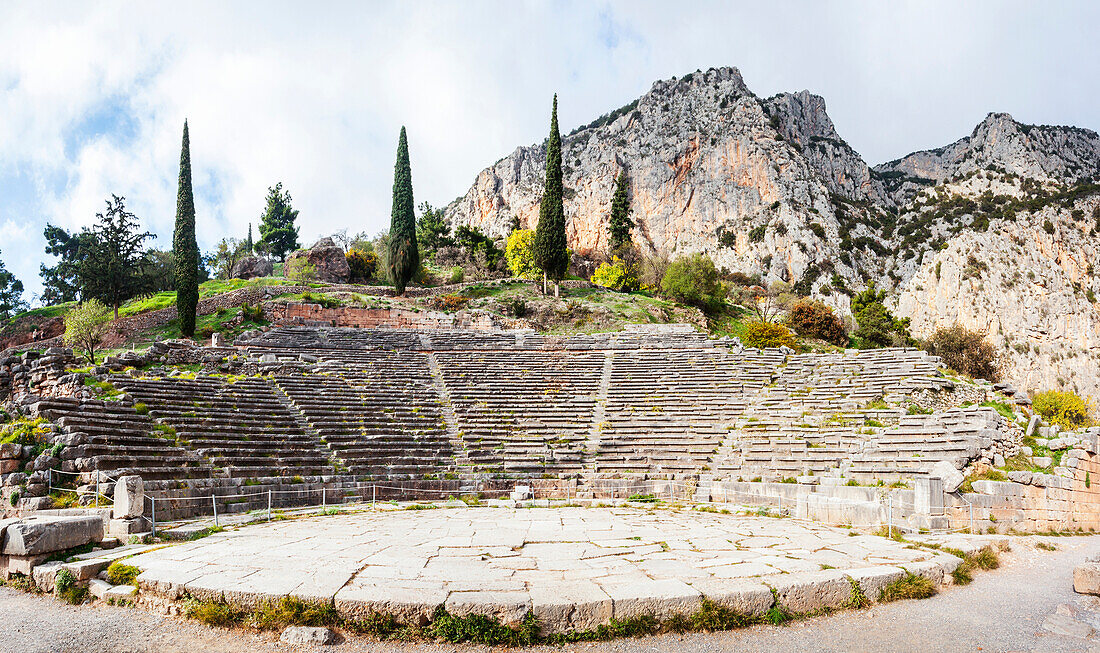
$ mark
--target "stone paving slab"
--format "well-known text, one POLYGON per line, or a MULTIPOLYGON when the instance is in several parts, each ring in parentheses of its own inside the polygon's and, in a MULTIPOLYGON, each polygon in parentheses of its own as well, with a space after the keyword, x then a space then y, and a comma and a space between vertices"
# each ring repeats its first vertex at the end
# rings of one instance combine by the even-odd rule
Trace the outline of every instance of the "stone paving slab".
POLYGON ((198 598, 223 599, 248 607, 262 600, 290 595, 307 600, 332 601, 341 614, 362 618, 373 612, 390 613, 408 622, 425 623, 440 604, 455 614, 480 613, 514 624, 533 611, 547 631, 586 630, 614 618, 654 615, 660 618, 695 611, 704 597, 751 615, 764 614, 777 598, 789 609, 803 613, 846 604, 855 581, 872 601, 886 584, 910 571, 941 583, 957 557, 839 528, 784 519, 661 509, 615 508, 470 508, 424 511, 392 511, 317 517, 260 524, 146 552, 127 561, 143 570, 137 581, 143 590, 175 598, 186 592, 198 598))

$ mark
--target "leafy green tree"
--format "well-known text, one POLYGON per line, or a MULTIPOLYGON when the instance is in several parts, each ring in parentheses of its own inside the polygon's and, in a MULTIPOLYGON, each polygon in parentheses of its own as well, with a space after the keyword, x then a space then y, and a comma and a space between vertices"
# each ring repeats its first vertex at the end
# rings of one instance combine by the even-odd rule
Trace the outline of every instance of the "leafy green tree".
POLYGON ((259 226, 261 251, 277 258, 284 262, 288 254, 300 248, 298 241, 299 228, 294 225, 299 212, 292 207, 292 199, 288 191, 284 190, 280 181, 274 187, 270 187, 266 199, 266 207, 259 226))
POLYGON ((138 232, 139 224, 136 216, 125 209, 125 198, 112 195, 112 199, 106 201, 107 209, 105 213, 97 214, 97 223, 82 234, 79 253, 80 262, 78 275, 82 299, 98 299, 113 309, 117 320, 119 306, 130 299, 150 293, 153 286, 151 275, 153 264, 144 246, 145 241, 156 236, 148 232, 138 232))
POLYGON ((533 247, 535 231, 527 229, 516 229, 507 237, 505 255, 508 268, 512 276, 525 279, 536 280, 540 272, 534 260, 533 247))
POLYGON ((224 238, 218 244, 211 258, 211 265, 214 269, 215 276, 220 279, 229 279, 232 275, 232 270, 238 261, 248 255, 247 243, 233 238, 224 238))
POLYGON ((96 363, 95 353, 102 343, 110 317, 110 309, 97 299, 89 299, 68 311, 64 317, 65 330, 63 338, 65 343, 84 352, 88 360, 92 364, 96 363))
POLYGON ((975 378, 982 378, 994 382, 999 381, 999 370, 993 345, 987 340, 985 334, 979 331, 971 331, 956 323, 952 326, 939 328, 922 344, 924 349, 933 355, 938 356, 948 368, 975 378))
MULTIPOLYGON (((569 253, 567 249, 563 200, 563 189, 561 139, 558 126, 557 109, 557 97, 555 93, 553 104, 550 133, 547 146, 545 180, 545 187, 541 201, 535 239, 534 252, 536 264, 544 273, 544 292, 547 277, 557 282, 565 276, 569 262, 569 253)), ((555 295, 558 288, 555 283, 555 295)))
POLYGON ((681 257, 669 265, 661 282, 661 290, 663 294, 675 300, 688 305, 695 306, 707 312, 712 312, 721 307, 727 295, 727 289, 720 281, 718 272, 712 260, 704 254, 698 253, 693 255, 681 257))
POLYGON ((609 219, 609 228, 610 244, 613 252, 631 244, 631 231, 635 225, 629 216, 632 210, 629 197, 629 181, 624 169, 617 179, 615 192, 613 197, 609 219))
POLYGON ((198 278, 200 259, 195 230, 195 215, 190 158, 188 125, 185 120, 181 148, 177 198, 177 208, 173 241, 173 254, 175 266, 175 284, 177 295, 177 311, 182 335, 187 338, 194 337, 197 306, 199 297, 198 278))
POLYGON ((417 245, 430 255, 441 247, 454 245, 454 241, 450 236, 450 228, 443 216, 443 210, 434 208, 427 202, 420 204, 421 216, 417 222, 416 233, 417 245))
POLYGON ((26 308, 27 304, 22 300, 23 284, 11 272, 7 271, 2 261, 0 261, 0 324, 4 323, 17 313, 26 308))
POLYGON ((57 263, 51 267, 40 264, 40 274, 44 287, 41 298, 44 305, 51 305, 75 301, 79 296, 80 291, 79 274, 79 254, 81 239, 86 233, 71 233, 62 228, 47 223, 43 233, 47 244, 45 250, 46 254, 58 257, 57 263))
POLYGON ((418 272, 420 261, 417 239, 411 171, 405 127, 401 127, 394 174, 393 197, 389 235, 389 254, 387 262, 387 271, 398 295, 403 294, 408 283, 418 272))
POLYGON ((885 306, 886 290, 876 290, 873 282, 863 291, 852 298, 851 303, 852 313, 859 327, 852 334, 865 348, 874 348, 909 345, 912 341, 909 332, 909 318, 899 319, 894 317, 885 306))

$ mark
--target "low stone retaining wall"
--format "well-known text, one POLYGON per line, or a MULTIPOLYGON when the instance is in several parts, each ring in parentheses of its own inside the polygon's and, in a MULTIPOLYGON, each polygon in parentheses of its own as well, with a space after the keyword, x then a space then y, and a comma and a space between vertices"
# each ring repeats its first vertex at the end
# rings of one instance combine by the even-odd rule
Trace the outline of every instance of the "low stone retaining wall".
POLYGON ((326 308, 317 304, 282 302, 271 302, 265 305, 265 312, 271 321, 282 324, 360 328, 423 329, 457 329, 490 330, 521 328, 527 325, 512 320, 501 318, 481 311, 463 311, 459 313, 447 313, 436 311, 414 311, 396 308, 374 308, 344 307, 326 308))

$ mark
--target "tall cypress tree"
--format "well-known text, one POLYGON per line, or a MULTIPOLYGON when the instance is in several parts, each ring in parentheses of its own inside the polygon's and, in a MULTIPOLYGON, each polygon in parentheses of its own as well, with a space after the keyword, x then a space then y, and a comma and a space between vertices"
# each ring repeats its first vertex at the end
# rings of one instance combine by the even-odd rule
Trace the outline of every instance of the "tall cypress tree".
POLYGON ((609 226, 610 244, 613 252, 631 244, 631 230, 634 226, 634 222, 629 217, 632 209, 628 193, 629 189, 629 182, 624 168, 617 179, 609 219, 609 226))
POLYGON ((195 215, 189 147, 188 125, 185 119, 181 149, 177 199, 177 208, 173 244, 173 253, 175 268, 175 286, 177 293, 177 309, 181 333, 185 337, 193 337, 195 330, 196 313, 199 294, 198 281, 199 252, 195 231, 195 215))
POLYGON ((546 157, 545 187, 539 210, 539 219, 535 236, 534 251, 535 263, 544 272, 544 293, 546 277, 558 282, 564 277, 568 267, 569 255, 566 244, 562 172, 561 139, 558 126, 557 111, 557 98, 555 93, 553 104, 551 124, 546 157))
POLYGON ((407 284, 417 272, 420 262, 416 233, 416 224, 410 164, 407 143, 406 131, 403 125, 400 133, 394 177, 389 243, 388 273, 398 295, 403 294, 407 284))
POLYGON ((248 226, 247 239, 245 242, 245 247, 248 255, 252 255, 255 246, 254 245, 252 227, 250 222, 248 226))

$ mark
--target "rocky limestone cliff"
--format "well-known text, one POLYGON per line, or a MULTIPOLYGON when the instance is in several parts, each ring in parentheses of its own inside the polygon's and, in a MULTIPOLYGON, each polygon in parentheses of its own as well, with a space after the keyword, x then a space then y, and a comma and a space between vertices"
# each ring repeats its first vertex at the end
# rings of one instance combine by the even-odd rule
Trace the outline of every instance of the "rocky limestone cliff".
MULTIPOLYGON (((764 103, 748 90, 736 68, 720 68, 655 83, 650 92, 608 118, 563 137, 563 167, 568 245, 582 255, 607 249, 607 221, 616 175, 625 168, 630 179, 636 244, 672 256, 703 251, 729 270, 797 283, 809 272, 822 285, 833 271, 854 282, 861 280, 854 268, 840 262, 838 231, 842 228, 827 185, 813 164, 777 131, 764 103)), ((542 145, 524 146, 480 173, 468 193, 444 209, 449 223, 474 226, 501 238, 516 224, 527 229, 536 226, 543 183, 545 150, 542 145)), ((841 173, 838 167, 838 183, 858 188, 866 182, 869 172, 841 173)))
MULTIPOLYGON (((1085 128, 1024 125, 1005 113, 990 113, 966 138, 871 168, 841 137, 827 113, 824 99, 805 91, 760 99, 749 90, 736 68, 721 68, 656 82, 643 97, 571 133, 562 140, 568 245, 581 255, 606 251, 608 214, 616 175, 625 168, 631 182, 635 242, 644 249, 676 256, 703 251, 728 270, 761 275, 765 281, 784 280, 849 314, 848 297, 841 289, 859 290, 871 282, 892 291, 897 312, 912 319, 914 335, 921 337, 955 322, 986 331, 1000 353, 1005 378, 1027 389, 1075 388, 1100 398, 1100 314, 1095 300, 1100 288, 1093 262, 1100 248, 1100 137, 1085 128)), ((544 174, 544 145, 521 147, 480 173, 467 194, 444 209, 451 225, 468 224, 501 238, 515 226, 535 227, 544 174)))

